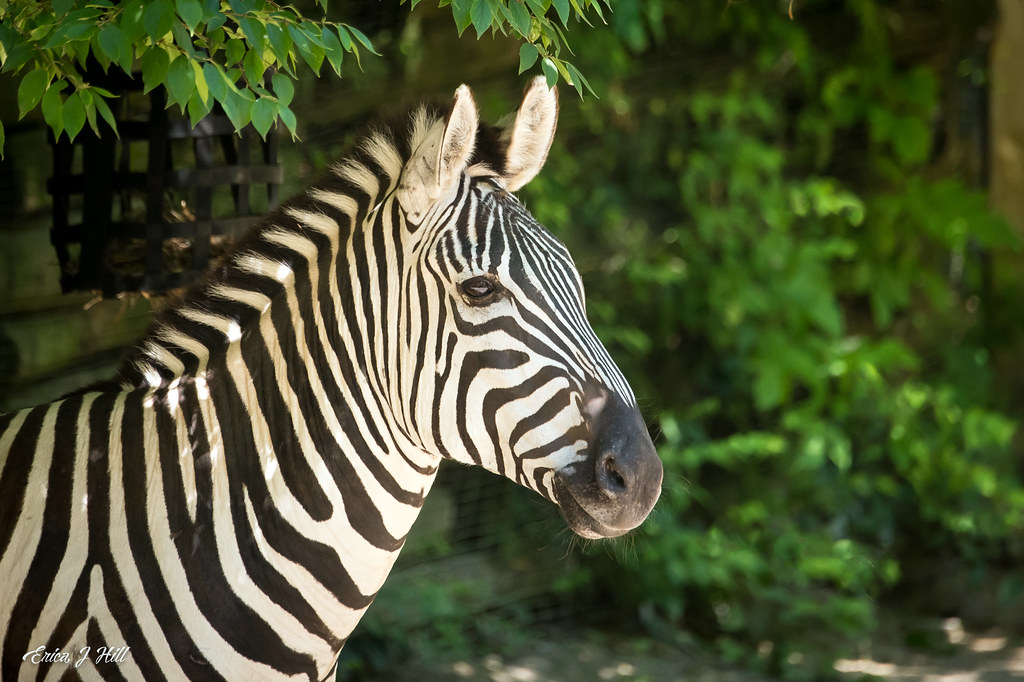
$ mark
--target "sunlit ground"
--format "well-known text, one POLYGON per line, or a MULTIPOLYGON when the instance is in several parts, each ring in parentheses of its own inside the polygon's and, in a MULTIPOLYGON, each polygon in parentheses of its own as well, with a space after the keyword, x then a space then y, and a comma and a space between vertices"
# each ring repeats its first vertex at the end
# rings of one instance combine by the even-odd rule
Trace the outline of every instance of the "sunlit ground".
POLYGON ((1012 644, 1008 637, 1000 633, 973 634, 965 631, 959 618, 949 618, 942 622, 942 631, 948 648, 935 652, 923 652, 896 646, 879 646, 877 652, 859 659, 839 659, 833 667, 847 679, 858 680, 865 674, 886 679, 920 682, 1002 682, 1024 679, 1024 646, 1012 644))
MULTIPOLYGON (((546 679, 545 675, 538 671, 536 666, 511 664, 505 664, 499 656, 486 656, 481 663, 476 666, 465 661, 458 661, 452 665, 452 672, 454 677, 463 679, 472 678, 482 673, 486 675, 495 682, 541 682, 546 679)), ((618 662, 613 664, 600 667, 596 672, 596 678, 601 680, 634 679, 638 671, 634 664, 626 662, 618 662)))
POLYGON ((413 667, 418 669, 408 670, 395 682, 430 682, 437 680, 467 682, 593 682, 630 680, 652 682, 767 682, 765 678, 744 670, 733 668, 697 648, 692 651, 657 644, 643 638, 627 638, 576 630, 553 630, 543 639, 528 644, 514 654, 502 655, 494 653, 413 667))
MULTIPOLYGON (((697 648, 691 651, 673 647, 644 646, 641 639, 617 642, 613 637, 561 630, 513 655, 486 654, 476 658, 469 657, 412 668, 399 678, 400 682, 429 682, 433 680, 455 680, 465 682, 580 682, 632 680, 651 682, 773 682, 770 678, 728 665, 697 648)), ((958 618, 943 620, 940 629, 932 628, 936 639, 926 648, 907 645, 902 634, 876 641, 862 657, 838 660, 834 667, 844 682, 863 682, 868 679, 908 682, 1010 682, 1024 680, 1024 643, 999 632, 976 633, 966 632, 958 618)))

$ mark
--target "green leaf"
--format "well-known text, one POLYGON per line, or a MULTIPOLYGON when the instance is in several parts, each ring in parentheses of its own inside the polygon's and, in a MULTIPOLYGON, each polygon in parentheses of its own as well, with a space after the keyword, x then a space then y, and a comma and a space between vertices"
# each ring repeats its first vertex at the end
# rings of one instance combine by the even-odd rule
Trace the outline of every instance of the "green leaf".
POLYGON ((276 24, 267 24, 267 34, 271 47, 273 53, 276 58, 279 65, 287 70, 291 71, 291 67, 289 59, 293 42, 291 37, 285 29, 276 24))
POLYGON ((510 0, 508 7, 511 19, 510 22, 515 30, 524 38, 529 36, 531 25, 531 16, 529 11, 525 4, 519 0, 510 0))
POLYGON ((359 42, 369 51, 374 55, 381 56, 375 49, 368 37, 357 28, 347 24, 346 27, 359 42))
POLYGON ((197 123, 208 115, 212 109, 214 100, 211 98, 205 104, 197 91, 189 100, 187 105, 187 109, 190 119, 191 124, 194 128, 197 123))
MULTIPOLYGON (((97 12, 92 10, 77 10, 70 13, 58 24, 56 29, 42 46, 46 49, 60 48, 80 40, 89 40, 97 31, 98 27, 96 21, 97 12)), ((50 26, 44 25, 34 30, 33 34, 41 30, 48 30, 50 26)))
POLYGON ((307 50, 311 43, 310 38, 303 30, 300 26, 293 24, 288 24, 287 30, 293 41, 295 46, 301 51, 305 48, 307 50))
POLYGON ((117 62, 120 52, 120 46, 123 35, 119 26, 113 23, 107 23, 99 32, 97 38, 102 53, 112 62, 117 62))
POLYGON ((545 57, 542 62, 542 69, 545 76, 546 82, 549 88, 554 86, 558 81, 558 71, 556 66, 550 58, 545 57))
POLYGON ((209 33, 224 26, 227 21, 227 16, 219 13, 214 16, 206 20, 206 31, 209 33))
POLYGON ((272 78, 273 91, 282 107, 287 107, 293 99, 294 93, 294 85, 292 80, 287 76, 281 73, 275 73, 272 78))
POLYGON ((55 17, 61 17, 69 12, 73 5, 73 0, 53 0, 51 4, 53 11, 55 17))
POLYGON ((266 135, 273 124, 277 117, 277 103, 270 99, 264 98, 260 98, 252 105, 251 114, 251 120, 253 125, 262 138, 266 139, 266 135))
POLYGON ((280 105, 282 106, 278 106, 278 114, 282 121, 288 129, 293 138, 297 138, 296 129, 297 122, 294 113, 286 106, 280 105))
POLYGON ((231 65, 236 64, 241 61, 245 54, 246 50, 244 41, 237 39, 232 39, 227 41, 225 48, 225 65, 231 65))
POLYGON ((533 15, 539 19, 543 18, 550 3, 546 4, 542 3, 541 0, 526 0, 526 3, 532 11, 533 15))
POLYGON ((520 56, 519 73, 521 74, 532 67, 539 57, 539 52, 533 44, 525 43, 520 48, 520 56))
POLYGON ((569 85, 574 86, 575 84, 570 73, 568 71, 566 67, 567 62, 559 59, 554 59, 552 60, 561 76, 569 85))
POLYGON ((926 160, 931 149, 932 137, 931 130, 927 122, 919 118, 911 116, 901 116, 893 120, 893 132, 892 137, 893 147, 899 159, 906 164, 920 163, 926 160))
POLYGON ((29 40, 34 43, 39 42, 46 38, 58 25, 54 23, 44 23, 32 29, 29 33, 29 40))
POLYGON ((36 69, 26 74, 22 80, 18 90, 19 120, 36 107, 45 92, 50 81, 50 77, 47 72, 41 69, 36 69))
POLYGON ((322 31, 320 26, 308 20, 303 20, 300 25, 300 28, 308 37, 312 43, 318 46, 323 47, 321 36, 322 31))
POLYGON ((203 20, 208 23, 214 18, 224 16, 221 12, 221 5, 220 0, 201 0, 201 3, 203 11, 203 20))
POLYGON ((157 46, 149 48, 142 56, 141 61, 143 83, 144 85, 143 94, 147 93, 156 87, 162 84, 166 76, 170 63, 169 54, 162 48, 157 46))
POLYGON ((243 60, 243 69, 249 85, 255 87, 260 83, 266 68, 261 55, 261 51, 255 50, 249 50, 246 54, 243 60))
POLYGON ((102 117, 116 134, 117 128, 116 121, 106 101, 99 97, 94 97, 93 103, 96 109, 102 117))
MULTIPOLYGON (((94 35, 91 42, 90 47, 91 54, 104 73, 107 73, 111 65, 111 61, 106 56, 100 48, 98 42, 97 36, 94 35)), ((0 48, 0 56, 2 56, 2 48, 0 48)))
POLYGON ((99 134, 96 115, 97 112, 94 103, 94 96, 91 88, 82 88, 78 93, 84 108, 87 120, 94 133, 99 134))
POLYGON ((786 371, 773 363, 765 363, 755 375, 753 389, 755 403, 758 409, 764 411, 776 407, 785 400, 789 389, 786 371))
POLYGON ((63 122, 65 130, 70 140, 73 140, 85 125, 86 117, 85 109, 78 92, 72 92, 65 101, 62 114, 63 122))
POLYGON ((219 66, 213 63, 208 62, 203 65, 203 71, 210 94, 219 102, 223 102, 227 95, 228 91, 227 78, 219 66))
POLYGON ((50 85, 41 98, 41 106, 45 122, 49 125, 53 132, 55 138, 59 138, 63 128, 63 101, 60 95, 60 90, 67 85, 64 81, 58 81, 50 85))
POLYGON ((344 50, 340 42, 338 36, 328 27, 326 27, 321 36, 326 57, 337 75, 341 76, 341 67, 344 55, 344 50))
POLYGON ((174 43, 191 59, 196 59, 197 55, 190 32, 186 28, 179 20, 172 23, 172 34, 174 39, 174 43))
POLYGON ((260 21, 252 17, 241 17, 238 22, 250 46, 254 49, 262 50, 266 33, 265 25, 260 21))
POLYGON ((470 14, 472 23, 476 30, 478 39, 490 28, 492 17, 492 10, 487 0, 473 0, 473 2, 470 14))
POLYGON ((555 8, 561 22, 566 27, 570 13, 569 0, 552 0, 552 4, 555 8))
POLYGON ((596 95, 593 89, 587 80, 579 70, 570 63, 566 62, 566 67, 572 78, 573 85, 581 97, 581 99, 584 95, 584 89, 592 94, 596 95))
POLYGON ((230 91, 221 103, 226 114, 231 121, 236 131, 240 131, 250 120, 252 102, 234 91, 230 91))
POLYGON ((472 22, 471 12, 473 7, 472 0, 452 0, 451 6, 458 33, 460 37, 465 30, 472 22))
POLYGON ((324 49, 315 43, 319 41, 319 37, 312 35, 306 27, 293 25, 289 25, 288 30, 300 54, 314 72, 318 73, 324 57, 324 49))
POLYGON ((118 25, 111 23, 104 26, 100 31, 97 38, 102 53, 109 58, 111 62, 118 64, 126 73, 130 73, 133 65, 133 51, 131 43, 118 25))
POLYGON ((205 104, 210 104, 210 94, 208 85, 202 68, 198 61, 189 61, 194 74, 196 92, 205 104))
POLYGON ((171 62, 167 72, 166 85, 170 98, 170 103, 178 103, 183 110, 196 88, 196 79, 191 60, 183 56, 171 62))
POLYGON ((177 13, 185 23, 190 32, 195 32, 195 28, 203 18, 203 9, 198 0, 175 0, 175 5, 177 13))
POLYGON ((74 54, 76 60, 83 70, 87 68, 87 62, 91 54, 91 40, 96 31, 92 31, 90 37, 72 42, 69 46, 74 54))
POLYGON ((204 45, 207 54, 212 55, 223 49, 225 43, 228 38, 226 32, 223 28, 209 29, 209 24, 207 24, 207 29, 203 37, 204 45))
POLYGON ((140 39, 145 31, 143 24, 145 9, 142 0, 133 0, 124 3, 121 18, 119 24, 123 34, 130 43, 134 43, 140 39))
POLYGON ((318 76, 325 56, 325 52, 323 48, 314 44, 307 51, 300 50, 300 54, 316 75, 317 73, 318 76))
POLYGON ((153 41, 157 41, 170 32, 175 19, 174 8, 169 0, 151 0, 149 4, 146 8, 143 15, 143 23, 146 33, 153 41))
MULTIPOLYGON (((582 19, 588 26, 593 27, 593 26, 587 18, 584 10, 582 6, 580 6, 577 0, 569 0, 572 7, 576 14, 577 18, 582 19)), ((598 13, 600 16, 600 10, 598 5, 598 13)))
POLYGON ((125 73, 131 74, 134 66, 134 51, 132 43, 122 34, 119 47, 117 62, 125 73))
POLYGON ((343 47, 346 52, 351 52, 353 48, 353 41, 349 33, 343 25, 338 25, 336 28, 343 47))
POLYGON ((34 57, 35 51, 30 45, 18 42, 7 49, 6 59, 3 63, 0 72, 17 71, 34 57))

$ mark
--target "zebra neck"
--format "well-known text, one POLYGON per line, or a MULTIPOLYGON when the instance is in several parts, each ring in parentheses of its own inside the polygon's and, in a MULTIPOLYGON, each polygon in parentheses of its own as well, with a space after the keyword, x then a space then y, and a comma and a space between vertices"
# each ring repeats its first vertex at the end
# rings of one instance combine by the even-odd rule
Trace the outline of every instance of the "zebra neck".
MULTIPOLYGON (((250 243, 179 307, 168 312, 140 347, 127 378, 144 391, 156 405, 178 410, 175 429, 196 432, 178 458, 183 470, 196 470, 190 497, 196 537, 203 535, 198 520, 206 503, 224 511, 210 518, 218 528, 234 524, 239 546, 256 546, 272 574, 289 575, 299 566, 323 569, 314 576, 332 597, 311 586, 318 603, 338 602, 327 625, 334 637, 345 638, 386 577, 435 477, 440 457, 421 448, 400 411, 396 411, 399 330, 397 326, 402 250, 399 224, 376 196, 387 192, 394 181, 370 188, 372 174, 361 174, 360 202, 338 188, 314 190, 277 210, 250 243)), ((351 186, 355 165, 346 166, 351 186)))

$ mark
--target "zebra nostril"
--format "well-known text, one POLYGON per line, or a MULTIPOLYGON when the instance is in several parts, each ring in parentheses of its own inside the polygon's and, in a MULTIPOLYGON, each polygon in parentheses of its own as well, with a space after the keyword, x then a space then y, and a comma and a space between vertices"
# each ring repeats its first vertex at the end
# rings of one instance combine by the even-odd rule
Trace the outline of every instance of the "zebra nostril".
POLYGON ((608 496, 614 498, 621 494, 625 493, 627 489, 627 482, 613 454, 609 453, 605 453, 598 459, 596 471, 596 477, 597 483, 602 492, 608 496))

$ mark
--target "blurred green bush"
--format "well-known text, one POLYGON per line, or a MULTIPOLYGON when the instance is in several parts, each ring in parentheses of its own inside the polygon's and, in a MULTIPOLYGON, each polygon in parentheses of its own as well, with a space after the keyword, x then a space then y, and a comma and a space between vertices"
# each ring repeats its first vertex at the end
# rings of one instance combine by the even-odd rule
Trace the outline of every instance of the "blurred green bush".
MULTIPOLYGON (((987 208, 985 195, 957 177, 934 171, 936 116, 943 106, 940 78, 927 67, 894 57, 890 26, 900 3, 865 0, 798 2, 796 22, 786 17, 787 3, 619 1, 610 20, 612 30, 578 31, 572 41, 582 70, 603 98, 582 103, 580 120, 564 120, 546 169, 522 194, 535 215, 568 243, 587 284, 591 319, 630 379, 652 424, 667 471, 663 495, 650 521, 614 555, 594 550, 571 584, 618 607, 638 610, 651 627, 679 626, 711 639, 726 655, 788 679, 817 679, 873 629, 878 595, 899 582, 902 557, 946 549, 977 563, 1020 558, 1019 536, 1024 524, 1024 489, 1012 440, 1018 426, 994 396, 990 348, 994 342, 986 253, 1020 247, 1013 231, 987 208)), ((954 2, 939 10, 983 22, 991 4, 954 2)))

